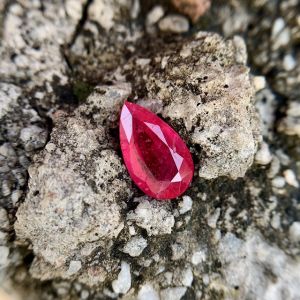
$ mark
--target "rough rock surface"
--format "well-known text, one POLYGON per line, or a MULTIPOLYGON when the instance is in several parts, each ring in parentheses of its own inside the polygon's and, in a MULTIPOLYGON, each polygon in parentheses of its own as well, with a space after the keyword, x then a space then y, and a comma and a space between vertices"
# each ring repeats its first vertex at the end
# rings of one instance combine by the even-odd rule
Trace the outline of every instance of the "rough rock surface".
POLYGON ((5 0, 0 3, 0 123, 0 296, 7 291, 20 294, 21 299, 73 300, 80 299, 208 299, 300 299, 299 256, 300 227, 299 190, 300 171, 298 98, 299 92, 299 1, 212 1, 212 8, 194 24, 188 23, 186 16, 178 15, 181 23, 173 19, 174 9, 166 1, 112 0, 74 1, 5 0), (184 196, 169 202, 161 202, 145 197, 132 183, 123 165, 118 142, 118 113, 125 98, 143 105, 162 117, 180 133, 192 151, 196 167, 193 183, 184 196), (260 144, 259 120, 253 104, 259 111, 264 142, 260 144), (161 30, 161 20, 167 20, 168 31, 161 30), (257 76, 250 75, 248 65, 257 76))
MULTIPOLYGON (((128 199, 131 195, 130 184, 120 158, 114 150, 109 148, 104 128, 100 125, 112 111, 109 106, 101 110, 102 115, 96 114, 97 125, 92 125, 90 120, 82 117, 85 105, 71 117, 58 110, 53 117, 54 128, 51 134, 51 139, 44 150, 34 157, 34 163, 29 169, 29 191, 24 203, 19 207, 15 229, 17 234, 20 238, 30 240, 37 257, 31 270, 33 276, 44 280, 58 276, 69 278, 80 275, 81 280, 85 280, 86 273, 93 272, 93 266, 86 264, 95 258, 95 251, 102 251, 106 258, 110 255, 110 250, 113 246, 112 239, 117 237, 124 225, 121 215, 123 201, 128 199), (74 259, 85 265, 79 273, 71 271, 69 261, 74 259), (49 271, 43 273, 43 269, 49 271)), ((100 268, 104 268, 100 277, 97 273, 97 280, 102 281, 115 263, 113 259, 109 266, 97 266, 98 273, 100 268)), ((98 101, 99 106, 104 105, 111 90, 108 86, 107 91, 98 101)), ((116 101, 123 101, 123 94, 116 96, 116 101)), ((92 103, 95 96, 93 94, 86 103, 92 103)), ((93 279, 86 282, 93 285, 97 282, 93 279)), ((103 91, 106 87, 100 87, 103 91)), ((87 109, 86 114, 91 113, 87 109)))
POLYGON ((193 40, 185 44, 175 52, 179 54, 165 52, 166 63, 161 70, 157 70, 150 74, 147 84, 149 98, 157 97, 165 103, 162 115, 174 122, 177 120, 183 122, 191 142, 195 147, 199 146, 201 150, 199 157, 201 164, 198 176, 210 179, 220 176, 228 176, 232 178, 243 177, 253 162, 254 155, 257 150, 257 145, 260 138, 260 130, 258 120, 254 106, 254 92, 249 79, 249 70, 244 65, 246 59, 244 55, 240 58, 241 46, 236 44, 235 40, 226 42, 217 35, 204 33, 198 33, 193 40))

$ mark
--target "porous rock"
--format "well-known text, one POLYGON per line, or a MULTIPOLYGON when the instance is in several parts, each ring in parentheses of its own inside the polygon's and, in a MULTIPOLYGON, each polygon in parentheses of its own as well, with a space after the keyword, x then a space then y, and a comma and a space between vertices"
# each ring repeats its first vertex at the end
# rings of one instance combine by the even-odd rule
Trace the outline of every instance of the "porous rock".
POLYGON ((146 83, 147 91, 147 98, 152 99, 157 99, 163 102, 162 116, 171 121, 186 132, 187 142, 198 149, 197 153, 202 162, 198 176, 210 179, 225 175, 234 179, 244 176, 248 168, 252 165, 258 144, 261 138, 260 131, 259 119, 254 106, 254 89, 249 77, 249 69, 245 66, 246 56, 244 43, 235 43, 233 39, 225 41, 218 35, 199 31, 192 39, 176 45, 174 49, 163 49, 163 53, 158 54, 160 65, 155 68, 142 69, 149 76, 146 83))
POLYGON ((147 240, 142 237, 134 236, 136 237, 134 237, 128 241, 124 247, 123 252, 128 254, 133 257, 139 256, 147 246, 147 240))
POLYGON ((137 200, 139 203, 135 211, 127 213, 127 219, 136 223, 138 226, 147 230, 148 235, 157 235, 170 234, 174 225, 175 221, 174 217, 171 211, 170 203, 161 201, 154 200, 148 201, 151 200, 147 197, 142 197, 137 200))
MULTIPOLYGON (((54 118, 55 125, 51 135, 51 140, 47 147, 35 157, 34 163, 29 170, 30 179, 28 195, 18 211, 15 229, 20 240, 30 240, 37 257, 31 271, 34 277, 45 279, 61 276, 67 278, 77 276, 77 272, 70 272, 68 263, 70 259, 84 263, 93 258, 95 248, 105 253, 112 247, 114 239, 119 233, 123 223, 121 215, 122 200, 127 200, 131 193, 128 181, 119 157, 113 149, 107 149, 104 127, 92 125, 90 121, 82 117, 82 111, 77 111, 72 117, 58 111, 54 118)), ((106 273, 104 265, 100 261, 98 265, 88 266, 83 270, 80 280, 90 285, 95 285, 95 279, 89 279, 89 275, 97 273, 95 269, 100 270, 102 276, 96 276, 98 282, 103 282, 106 273)), ((116 263, 112 260, 110 264, 116 263)), ((107 253, 107 257, 111 254, 107 253)))
MULTIPOLYGON (((219 258, 224 266, 223 272, 226 283, 226 289, 225 294, 229 296, 235 293, 239 299, 246 299, 250 297, 254 299, 273 299, 281 294, 286 294, 288 299, 299 299, 300 293, 297 282, 299 283, 300 277, 300 264, 287 255, 280 249, 267 243, 258 232, 249 231, 245 240, 241 240, 231 233, 227 233, 221 240, 219 247, 219 258), (266 274, 266 270, 270 271, 266 274)), ((218 286, 222 289, 222 284, 218 286)))

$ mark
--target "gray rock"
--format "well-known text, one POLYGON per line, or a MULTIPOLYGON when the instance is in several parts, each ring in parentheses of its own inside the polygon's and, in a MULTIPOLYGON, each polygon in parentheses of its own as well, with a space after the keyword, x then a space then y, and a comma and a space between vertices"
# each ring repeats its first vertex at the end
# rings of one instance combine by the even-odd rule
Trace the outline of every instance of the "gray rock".
POLYGON ((227 41, 215 34, 203 33, 172 36, 172 29, 165 35, 157 30, 165 9, 161 9, 148 25, 142 23, 149 7, 136 0, 88 1, 69 0, 44 2, 24 0, 0 5, 1 40, 0 83, 1 142, 0 155, 1 204, 7 208, 0 212, 1 245, 10 249, 6 266, 0 273, 11 278, 19 291, 25 289, 26 297, 42 299, 90 298, 159 299, 181 298, 200 299, 216 298, 261 299, 299 298, 298 243, 299 239, 297 195, 299 161, 296 138, 278 135, 274 127, 289 135, 297 135, 297 109, 292 110, 299 94, 299 73, 297 48, 299 37, 296 1, 247 1, 247 9, 243 2, 218 4, 194 30, 205 24, 223 28, 227 41), (192 151, 201 177, 212 180, 195 178, 188 193, 193 200, 192 211, 189 196, 183 196, 184 201, 160 202, 143 197, 137 204, 130 198, 135 192, 124 168, 118 149, 117 130, 119 109, 126 98, 142 105, 160 115, 179 132, 192 151), (41 152, 25 151, 26 145, 20 138, 22 130, 35 126, 45 128, 45 115, 54 119, 50 141, 41 152), (263 122, 264 136, 272 152, 271 165, 265 166, 270 157, 264 148, 256 157, 261 164, 245 175, 252 163, 260 137, 254 103, 254 86, 257 93, 256 98, 263 122), (266 77, 267 89, 262 78, 250 81, 246 65, 247 55, 245 43, 241 36, 245 37, 250 54, 248 62, 266 77), (139 248, 131 240, 147 235, 147 248, 137 256, 130 257, 122 252, 124 244, 131 254, 139 248), (284 26, 270 38, 270 29, 277 18, 282 18, 284 26), (81 103, 79 109, 68 105, 68 100, 74 100, 74 94, 81 103), (24 253, 33 252, 34 259, 27 273, 28 260, 24 253), (287 116, 280 121, 277 112, 283 112, 287 102, 287 116), (59 105, 71 113, 55 112, 59 105), (14 224, 14 214, 22 201, 17 215, 18 221, 14 224), (95 84, 99 85, 88 98, 88 93, 95 84), (17 235, 16 241, 12 242, 14 225, 17 235), (221 177, 242 178, 236 182, 221 177), (262 13, 263 18, 257 19, 256 10, 262 13), (30 163, 28 187, 26 172, 30 163), (12 225, 8 226, 7 209, 12 225), (249 233, 252 226, 256 233, 249 233), (36 295, 31 297, 31 288, 36 295))
POLYGON ((192 197, 187 196, 183 196, 182 199, 182 203, 181 201, 179 205, 180 209, 179 207, 179 212, 180 214, 184 214, 192 209, 193 202, 191 198, 192 197))
POLYGON ((133 257, 139 256, 147 246, 147 240, 142 237, 134 236, 136 237, 131 238, 126 244, 123 249, 123 252, 128 254, 133 257))
POLYGON ((157 235, 170 234, 175 223, 175 220, 171 210, 170 204, 167 202, 158 201, 154 200, 148 201, 151 200, 147 197, 141 197, 136 200, 140 203, 137 207, 134 212, 129 212, 127 215, 127 220, 135 222, 138 226, 147 230, 148 235, 157 235))
POLYGON ((94 91, 87 99, 84 105, 79 108, 79 112, 87 116, 92 116, 94 122, 102 126, 103 125, 111 126, 116 125, 119 116, 117 112, 119 112, 124 102, 128 97, 131 93, 131 83, 116 83, 110 86, 97 86, 94 91))
POLYGON ((185 287, 175 287, 171 288, 168 288, 160 291, 161 300, 166 300, 170 299, 179 300, 183 297, 186 292, 187 288, 185 287))
POLYGON ((130 265, 127 263, 123 261, 121 264, 121 270, 119 274, 117 279, 112 282, 112 287, 115 293, 120 294, 124 294, 128 292, 131 286, 131 280, 130 265))
MULTIPOLYGON (((117 236, 122 228, 121 207, 122 201, 128 198, 131 193, 120 159, 112 149, 105 149, 106 142, 103 128, 99 126, 95 127, 87 120, 79 116, 66 118, 65 114, 57 112, 55 119, 55 127, 52 133, 50 143, 56 147, 47 148, 35 157, 35 163, 30 167, 29 172, 31 179, 29 183, 29 192, 25 201, 18 210, 15 228, 20 240, 28 239, 32 242, 34 253, 40 257, 32 267, 32 274, 38 278, 50 278, 62 276, 67 278, 71 275, 65 264, 67 260, 74 257, 83 262, 93 257, 93 249, 103 249, 100 251, 108 251, 112 245, 111 241, 117 236), (39 272, 40 268, 50 269, 46 272, 39 272)), ((88 279, 80 278, 88 284, 94 285, 94 279, 88 279)), ((92 271, 86 270, 82 272, 89 277, 92 271)), ((98 276, 99 282, 103 281, 103 277, 98 276)), ((98 269, 104 266, 99 262, 98 269)))
POLYGON ((0 118, 1 118, 16 105, 16 101, 21 94, 21 89, 18 87, 12 84, 0 83, 0 118))
POLYGON ((289 257, 280 249, 265 242, 257 232, 249 232, 245 241, 237 238, 234 234, 228 233, 223 237, 219 246, 219 257, 224 267, 223 273, 225 277, 227 287, 225 293, 228 295, 235 293, 239 299, 246 299, 252 297, 255 299, 272 299, 278 295, 285 293, 289 299, 296 299, 300 297, 300 292, 297 283, 300 279, 300 267, 299 262, 295 261, 289 257), (265 274, 265 270, 270 270, 269 276, 265 274), (237 291, 236 287, 239 287, 237 291))
POLYGON ((159 294, 158 293, 150 283, 144 283, 146 284, 142 285, 139 291, 137 296, 137 300, 160 300, 159 294))
POLYGON ((81 261, 71 261, 69 265, 69 267, 67 271, 67 274, 71 276, 77 273, 82 267, 81 261))
POLYGON ((164 14, 164 10, 162 6, 158 5, 155 5, 148 14, 146 19, 146 23, 148 26, 156 24, 163 16, 164 14))
POLYGON ((289 229, 289 233, 290 237, 293 242, 299 242, 300 240, 300 222, 293 222, 289 229))
POLYGON ((9 260, 8 255, 9 257, 9 248, 5 246, 0 246, 0 269, 6 267, 8 264, 9 260))
MULTIPOLYGON (((176 50, 163 49, 156 67, 144 70, 143 80, 148 77, 146 84, 149 99, 157 99, 163 102, 163 108, 162 115, 182 129, 191 145, 201 148, 201 166, 198 176, 210 179, 225 175, 234 179, 244 176, 248 168, 252 165, 259 141, 261 140, 259 119, 254 104, 254 89, 249 77, 249 70, 244 64, 246 59, 242 45, 231 40, 225 41, 219 35, 200 32, 191 39, 175 46, 176 50), (163 71, 161 64, 164 60, 163 71)), ((135 73, 128 62, 127 68, 135 73)), ((138 74, 134 79, 139 79, 138 74)))
POLYGON ((189 23, 187 19, 185 17, 178 15, 168 15, 159 21, 159 28, 161 31, 177 33, 182 33, 188 31, 189 27, 189 23))
POLYGON ((45 145, 47 138, 48 135, 47 131, 34 125, 32 125, 29 127, 23 128, 20 133, 20 138, 24 145, 24 147, 26 151, 30 151, 41 148, 45 145))

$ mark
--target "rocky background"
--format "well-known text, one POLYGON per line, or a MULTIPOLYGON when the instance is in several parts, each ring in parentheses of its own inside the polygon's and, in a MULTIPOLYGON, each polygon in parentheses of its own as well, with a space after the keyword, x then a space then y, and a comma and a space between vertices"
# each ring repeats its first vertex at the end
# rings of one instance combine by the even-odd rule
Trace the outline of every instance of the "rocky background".
POLYGON ((5 0, 0 2, 0 188, 0 299, 137 299, 141 300, 212 299, 300 299, 300 190, 300 2, 296 0, 256 0, 242 1, 176 0, 168 1, 134 0, 5 0), (124 167, 118 142, 118 115, 125 98, 153 110, 175 128, 187 143, 192 152, 196 168, 192 185, 185 195, 173 201, 157 201, 146 197, 133 185, 124 167))

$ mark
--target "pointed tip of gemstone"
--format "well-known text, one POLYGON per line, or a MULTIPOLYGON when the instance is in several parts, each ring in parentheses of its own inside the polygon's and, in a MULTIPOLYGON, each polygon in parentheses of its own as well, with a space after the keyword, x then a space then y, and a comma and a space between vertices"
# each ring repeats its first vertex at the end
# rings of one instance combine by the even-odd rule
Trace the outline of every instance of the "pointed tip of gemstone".
POLYGON ((126 101, 123 106, 120 117, 120 140, 121 148, 125 164, 132 179, 139 188, 146 194, 156 199, 172 199, 178 197, 188 188, 193 176, 194 168, 192 157, 189 150, 179 135, 166 123, 156 115, 144 108, 136 104, 126 101))

